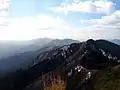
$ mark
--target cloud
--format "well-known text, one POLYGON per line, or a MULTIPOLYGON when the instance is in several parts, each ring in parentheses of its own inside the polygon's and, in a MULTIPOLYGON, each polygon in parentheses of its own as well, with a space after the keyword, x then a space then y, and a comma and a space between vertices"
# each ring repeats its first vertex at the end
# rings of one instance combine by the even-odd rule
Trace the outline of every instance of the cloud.
POLYGON ((5 10, 9 8, 9 3, 10 5, 9 1, 11 0, 0 0, 0 11, 3 10, 5 10))
POLYGON ((120 11, 118 10, 110 14, 99 19, 98 19, 80 20, 80 24, 77 26, 75 26, 73 22, 72 24, 69 22, 64 20, 59 17, 55 17, 44 14, 36 15, 37 16, 22 17, 12 18, 0 17, 0 40, 27 40, 31 39, 44 37, 57 38, 69 38, 78 39, 82 39, 95 38, 93 39, 106 38, 111 39, 116 38, 120 38, 120 11), (85 27, 80 27, 83 25, 85 25, 85 27))
POLYGON ((56 17, 45 15, 40 15, 27 17, 11 18, 8 19, 4 18, 3 21, 7 21, 10 23, 6 23, 8 24, 8 26, 5 26, 6 24, 5 22, 4 25, 1 25, 3 23, 0 23, 1 27, 0 25, 0 40, 27 40, 31 39, 44 37, 55 38, 71 38, 80 40, 81 39, 85 39, 92 38, 97 39, 102 38, 107 39, 120 38, 120 11, 116 11, 110 15, 102 17, 103 18, 98 19, 82 20, 82 23, 87 25, 85 26, 87 27, 81 27, 80 28, 81 22, 79 26, 77 26, 77 27, 70 23, 71 22, 65 21, 65 20, 58 17, 56 17))
POLYGON ((83 12, 94 13, 98 13, 109 14, 115 10, 115 3, 114 3, 110 1, 105 0, 101 0, 87 1, 82 1, 76 0, 78 1, 74 0, 75 1, 70 4, 65 3, 60 6, 56 7, 52 7, 51 10, 57 12, 66 12, 64 13, 71 12, 83 12))
POLYGON ((0 26, 7 26, 8 22, 7 18, 8 14, 8 11, 10 2, 9 1, 11 0, 0 0, 0 26))
POLYGON ((104 39, 113 39, 120 38, 120 34, 119 36, 120 30, 119 31, 120 28, 118 27, 110 26, 98 25, 95 25, 91 26, 83 28, 81 32, 79 32, 79 33, 83 32, 82 33, 84 32, 83 36, 84 34, 84 36, 80 38, 89 39, 87 38, 101 39, 101 38, 104 39))
POLYGON ((109 15, 105 16, 101 17, 103 18, 98 19, 94 19, 84 20, 80 20, 80 23, 83 24, 92 25, 96 24, 103 25, 115 25, 119 23, 120 23, 120 10, 118 10, 109 15))
POLYGON ((80 23, 84 25, 85 23, 86 27, 82 28, 83 32, 86 32, 86 38, 107 38, 111 39, 116 38, 120 38, 120 11, 118 11, 120 10, 116 11, 110 15, 106 16, 101 17, 103 18, 97 19, 83 20, 80 21, 80 23))
MULTIPOLYGON (((70 29, 75 27, 74 26, 62 19, 58 17, 56 17, 45 15, 39 15, 35 16, 25 17, 13 18, 9 18, 5 20, 10 23, 7 23, 8 25, 9 26, 5 26, 6 24, 5 22, 3 26, 2 24, 0 27, 0 39, 3 40, 27 40, 31 39, 44 37, 57 38, 61 38, 69 36, 69 35, 62 34, 65 33, 63 32, 69 33, 65 31, 68 30, 72 30, 70 29)), ((5 21, 4 19, 3 21, 5 21)))
POLYGON ((3 10, 1 11, 0 12, 0 17, 7 17, 8 15, 8 11, 4 10, 3 10))

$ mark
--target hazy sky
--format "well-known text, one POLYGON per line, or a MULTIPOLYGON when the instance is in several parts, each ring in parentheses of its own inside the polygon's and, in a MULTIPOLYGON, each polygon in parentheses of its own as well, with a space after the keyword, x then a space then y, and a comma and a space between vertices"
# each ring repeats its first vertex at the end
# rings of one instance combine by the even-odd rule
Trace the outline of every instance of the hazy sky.
POLYGON ((31 39, 44 37, 55 38, 64 38, 83 39, 94 38, 96 39, 100 38, 115 39, 120 38, 120 0, 0 0, 0 40, 27 40, 31 39))

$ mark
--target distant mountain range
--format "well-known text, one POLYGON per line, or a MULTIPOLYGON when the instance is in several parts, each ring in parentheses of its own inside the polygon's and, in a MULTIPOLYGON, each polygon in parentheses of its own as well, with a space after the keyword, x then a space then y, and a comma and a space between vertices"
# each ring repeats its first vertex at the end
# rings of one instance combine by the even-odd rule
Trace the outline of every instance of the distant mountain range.
POLYGON ((10 56, 13 56, 14 54, 28 52, 28 51, 32 51, 36 50, 42 46, 43 45, 50 42, 51 41, 53 41, 51 39, 47 38, 40 38, 42 39, 38 39, 27 41, 0 41, 0 60, 2 58, 6 58, 10 56))
POLYGON ((3 54, 0 54, 0 58, 1 56, 2 58, 0 61, 0 73, 4 73, 9 71, 13 71, 20 68, 25 68, 23 69, 27 68, 29 64, 31 64, 38 54, 42 52, 50 50, 56 47, 59 47, 64 45, 73 43, 78 42, 80 41, 69 39, 54 39, 56 40, 52 39, 54 40, 47 38, 40 38, 42 39, 37 39, 29 41, 17 42, 2 42, 0 48, 0 53, 1 53, 3 54))
POLYGON ((120 39, 115 39, 111 40, 108 40, 116 44, 120 45, 120 39))
MULTIPOLYGON (((49 46, 51 45, 58 46, 58 45, 60 46, 76 42, 80 42, 78 40, 66 39, 62 39, 64 40, 60 39, 62 40, 58 39, 43 38, 39 38, 41 39, 37 39, 26 41, 0 41, 0 59, 2 58, 6 58, 10 56, 14 56, 16 54, 22 53, 30 51, 35 51, 45 46, 49 46)), ((111 40, 107 40, 114 43, 120 45, 120 40, 118 39, 115 39, 111 40)))
POLYGON ((6 58, 10 56, 14 56, 16 54, 22 53, 30 51, 35 51, 43 47, 44 47, 45 43, 47 46, 51 45, 55 45, 53 46, 58 45, 63 45, 68 44, 74 42, 79 42, 77 40, 67 39, 61 40, 57 39, 53 40, 55 39, 43 38, 39 38, 41 39, 37 39, 26 41, 0 41, 0 60, 2 58, 6 58))

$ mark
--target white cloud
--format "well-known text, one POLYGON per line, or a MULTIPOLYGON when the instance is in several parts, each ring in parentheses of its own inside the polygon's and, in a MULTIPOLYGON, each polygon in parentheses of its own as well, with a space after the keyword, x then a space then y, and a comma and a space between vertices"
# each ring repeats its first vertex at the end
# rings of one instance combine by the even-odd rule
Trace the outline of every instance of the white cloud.
POLYGON ((9 3, 10 5, 9 1, 11 0, 0 0, 0 10, 5 10, 9 8, 9 3))
POLYGON ((115 7, 116 4, 111 1, 105 0, 100 0, 88 1, 74 0, 71 4, 67 4, 67 3, 62 4, 62 6, 57 7, 53 7, 52 10, 58 12, 63 12, 67 13, 68 12, 81 12, 96 13, 100 14, 101 13, 106 14, 108 15, 101 17, 103 18, 98 19, 82 20, 80 20, 80 25, 86 26, 81 28, 79 27, 75 28, 75 29, 73 28, 72 27, 71 32, 69 36, 70 36, 76 39, 81 39, 79 38, 85 39, 92 38, 96 39, 103 38, 107 38, 111 39, 116 38, 120 38, 120 12, 118 9, 116 12, 115 7), (73 32, 72 29, 74 30, 73 32))
POLYGON ((28 17, 14 18, 10 18, 8 19, 4 18, 3 21, 9 21, 8 26, 2 25, 0 27, 0 40, 27 40, 31 39, 44 37, 57 38, 66 38, 81 39, 85 39, 92 38, 96 39, 103 38, 110 38, 108 39, 116 38, 120 38, 120 12, 118 11, 117 11, 112 14, 108 16, 105 16, 100 19, 96 19, 86 20, 87 21, 83 20, 82 22, 83 24, 87 23, 88 24, 86 27, 82 27, 82 28, 78 26, 79 27, 74 26, 74 24, 72 24, 58 17, 54 17, 46 15, 41 15, 28 17))
POLYGON ((113 13, 112 14, 107 16, 103 16, 102 18, 98 19, 83 20, 81 20, 81 23, 86 25, 86 27, 82 28, 83 31, 87 33, 85 33, 87 39, 88 38, 107 38, 111 39, 116 38, 120 38, 120 11, 117 11, 113 13))
POLYGON ((106 39, 111 39, 120 38, 120 34, 119 36, 120 30, 119 31, 120 28, 117 28, 113 26, 109 26, 99 25, 92 25, 94 26, 90 26, 82 29, 83 36, 84 34, 83 38, 86 39, 90 38, 99 39, 101 38, 106 39), (83 32, 84 32, 85 33, 83 33, 83 32))
POLYGON ((83 12, 96 13, 100 13, 109 14, 115 10, 115 3, 114 3, 110 1, 105 0, 101 0, 87 1, 81 1, 77 0, 76 2, 76 0, 70 4, 65 3, 58 7, 52 7, 51 9, 56 12, 66 12, 64 13, 71 12, 83 12))
POLYGON ((81 24, 94 25, 94 24, 105 25, 112 25, 110 24, 117 25, 115 24, 120 23, 120 11, 118 10, 113 13, 107 16, 103 16, 102 18, 98 19, 82 20, 80 20, 81 24))
POLYGON ((58 17, 56 17, 45 15, 40 15, 28 17, 11 18, 7 18, 8 13, 7 9, 9 8, 9 0, 5 0, 4 3, 0 4, 0 40, 26 40, 31 39, 44 37, 57 38, 66 38, 81 39, 96 38, 94 39, 103 38, 120 38, 120 11, 114 11, 114 7, 115 5, 113 2, 105 0, 98 0, 93 2, 91 1, 85 1, 83 2, 78 0, 73 2, 72 4, 62 4, 62 6, 54 8, 51 9, 55 11, 67 12, 83 12, 98 13, 102 13, 109 14, 108 16, 104 16, 100 19, 81 20, 80 23, 80 25, 86 25, 86 27, 82 27, 82 28, 79 26, 77 27, 70 23, 58 17), (113 11, 115 12, 112 12, 113 11))
POLYGON ((99 19, 81 20, 80 25, 77 27, 70 23, 58 17, 56 17, 45 15, 40 15, 28 17, 14 18, 10 18, 0 17, 0 40, 26 40, 36 38, 46 37, 55 38, 66 38, 81 39, 85 39, 92 38, 96 39, 101 38, 110 38, 108 39, 116 38, 120 38, 120 11, 115 11, 115 12, 107 16, 103 16, 103 17, 99 19), (86 24, 86 27, 80 27, 81 23, 84 25, 86 24))
POLYGON ((8 15, 8 11, 4 10, 3 10, 1 11, 0 12, 0 17, 7 17, 8 15))
POLYGON ((0 27, 0 40, 26 40, 30 39, 43 37, 58 38, 63 38, 62 36, 66 37, 70 35, 67 35, 63 34, 64 32, 69 33, 65 31, 68 30, 72 30, 70 29, 75 27, 74 26, 69 24, 69 23, 63 20, 58 17, 54 17, 46 15, 39 15, 35 16, 28 17, 14 18, 10 18, 5 21, 9 21, 8 26, 2 25, 0 27))
POLYGON ((8 22, 7 15, 8 17, 8 11, 10 2, 9 1, 11 0, 0 0, 0 27, 4 28, 3 27, 3 26, 7 26, 8 22))

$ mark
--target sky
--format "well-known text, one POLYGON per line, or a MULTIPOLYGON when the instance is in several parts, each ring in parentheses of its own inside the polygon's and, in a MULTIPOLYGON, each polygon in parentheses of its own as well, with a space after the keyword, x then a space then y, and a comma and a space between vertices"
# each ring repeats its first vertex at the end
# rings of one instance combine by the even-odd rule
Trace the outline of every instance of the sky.
POLYGON ((89 38, 98 39, 120 39, 120 0, 0 0, 0 40, 29 40, 38 38, 42 38, 46 37, 51 38, 57 38, 59 39, 68 38, 80 40, 81 39, 91 39, 89 38))

